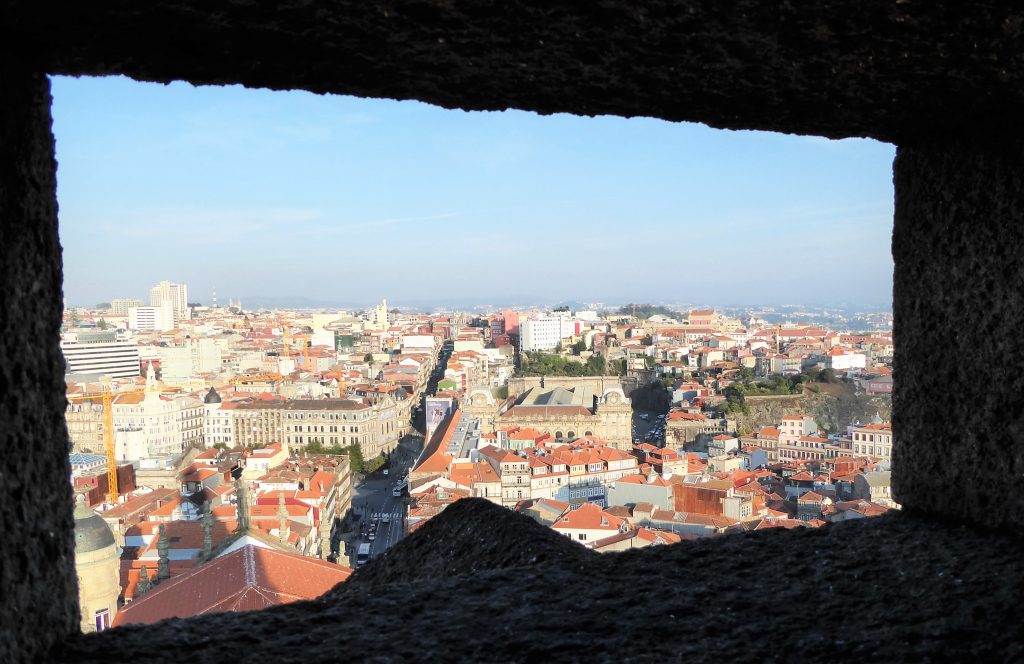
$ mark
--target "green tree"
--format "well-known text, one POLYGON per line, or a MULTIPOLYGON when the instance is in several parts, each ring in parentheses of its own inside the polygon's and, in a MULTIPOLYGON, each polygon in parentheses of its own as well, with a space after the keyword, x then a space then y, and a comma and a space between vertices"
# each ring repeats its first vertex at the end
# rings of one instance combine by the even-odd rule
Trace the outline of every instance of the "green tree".
POLYGON ((601 355, 594 355, 587 359, 586 366, 587 374, 593 376, 599 376, 604 375, 607 368, 605 358, 601 355))
POLYGON ((343 449, 349 454, 351 472, 356 473, 362 473, 366 466, 360 446, 357 444, 352 444, 343 449))
POLYGON ((97 328, 100 330, 105 330, 109 328, 109 325, 105 319, 100 319, 97 324, 97 328))
POLYGON ((830 368, 826 368, 820 372, 818 378, 820 382, 827 383, 834 383, 838 382, 836 374, 834 370, 830 368))
POLYGON ((809 367, 803 372, 806 377, 808 382, 818 382, 820 379, 821 370, 814 366, 809 367))
POLYGON ((502 400, 507 399, 509 394, 507 385, 502 385, 495 390, 495 397, 502 400))
POLYGON ((572 350, 574 354, 578 356, 583 352, 587 350, 587 347, 585 341, 581 340, 572 345, 572 350))

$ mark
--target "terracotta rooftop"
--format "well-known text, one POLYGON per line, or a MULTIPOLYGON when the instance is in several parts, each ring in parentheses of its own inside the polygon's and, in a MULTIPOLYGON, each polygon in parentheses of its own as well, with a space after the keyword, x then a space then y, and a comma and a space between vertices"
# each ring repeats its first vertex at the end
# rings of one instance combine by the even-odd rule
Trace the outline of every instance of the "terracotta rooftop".
POLYGON ((259 610, 271 606, 316 598, 351 576, 351 569, 304 556, 249 545, 203 565, 188 573, 164 582, 117 613, 114 625, 151 624, 167 618, 186 617, 218 612, 259 610))

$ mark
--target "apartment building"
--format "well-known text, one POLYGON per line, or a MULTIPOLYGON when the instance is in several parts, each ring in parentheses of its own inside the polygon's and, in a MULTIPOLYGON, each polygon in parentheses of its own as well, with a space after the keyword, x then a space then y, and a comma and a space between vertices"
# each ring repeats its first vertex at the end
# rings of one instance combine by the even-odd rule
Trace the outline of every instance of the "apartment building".
POLYGON ((188 395, 163 395, 150 386, 144 394, 127 394, 115 396, 112 406, 118 459, 134 460, 177 455, 191 447, 204 448, 204 410, 202 401, 188 395))
POLYGON ((891 423, 883 422, 876 418, 875 422, 862 427, 853 427, 849 433, 851 440, 853 455, 877 457, 887 461, 891 460, 892 450, 892 430, 891 423))
POLYGON ((143 300, 131 298, 114 298, 111 302, 111 312, 116 315, 128 316, 130 308, 141 307, 146 304, 142 301, 143 300))
POLYGON ((381 396, 372 401, 348 399, 299 400, 279 401, 256 401, 236 404, 232 413, 232 419, 235 444, 249 447, 282 442, 292 449, 316 443, 326 446, 358 444, 365 459, 370 459, 391 451, 397 446, 401 429, 396 401, 387 396, 381 396))
POLYGON ((303 400, 288 401, 284 404, 283 425, 285 443, 302 446, 315 441, 327 446, 358 444, 365 459, 375 458, 385 452, 389 453, 397 446, 401 428, 398 415, 399 409, 394 399, 388 396, 380 396, 371 401, 343 399, 303 400))
POLYGON ((520 330, 520 343, 522 351, 532 351, 553 350, 560 342, 562 338, 562 319, 555 317, 539 317, 521 321, 519 326, 520 330))

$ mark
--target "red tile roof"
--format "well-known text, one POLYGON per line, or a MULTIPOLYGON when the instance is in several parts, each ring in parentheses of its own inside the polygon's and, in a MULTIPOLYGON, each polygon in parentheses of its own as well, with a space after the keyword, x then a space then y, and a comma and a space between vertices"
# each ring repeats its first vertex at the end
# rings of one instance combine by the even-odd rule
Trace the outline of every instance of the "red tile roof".
POLYGON ((137 600, 126 606, 117 615, 113 624, 150 624, 170 617, 187 617, 217 612, 258 610, 270 606, 318 597, 351 575, 350 569, 309 557, 249 545, 164 582, 137 600))

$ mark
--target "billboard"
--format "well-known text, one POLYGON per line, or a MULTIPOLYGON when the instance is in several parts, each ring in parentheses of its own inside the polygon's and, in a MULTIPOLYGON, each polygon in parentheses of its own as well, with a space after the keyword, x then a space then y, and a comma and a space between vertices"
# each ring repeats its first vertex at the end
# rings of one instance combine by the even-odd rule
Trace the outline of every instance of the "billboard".
POLYGON ((428 440, 444 419, 451 411, 453 407, 453 401, 449 398, 444 398, 428 397, 425 404, 426 428, 426 436, 428 440))

